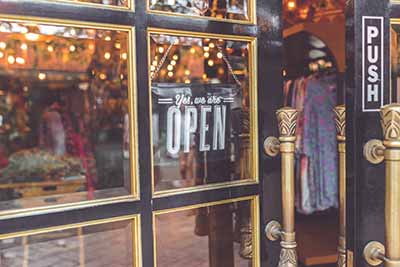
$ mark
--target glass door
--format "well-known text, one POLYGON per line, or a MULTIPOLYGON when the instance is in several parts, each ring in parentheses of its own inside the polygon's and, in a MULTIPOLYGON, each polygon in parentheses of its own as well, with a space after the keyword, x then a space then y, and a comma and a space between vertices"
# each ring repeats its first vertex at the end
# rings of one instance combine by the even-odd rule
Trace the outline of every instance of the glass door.
POLYGON ((264 229, 268 221, 281 219, 280 161, 264 154, 262 145, 266 136, 277 136, 278 129, 275 113, 282 101, 281 1, 226 1, 102 0, 0 1, 0 266, 159 266, 257 267, 278 265, 280 246, 265 239, 264 229))

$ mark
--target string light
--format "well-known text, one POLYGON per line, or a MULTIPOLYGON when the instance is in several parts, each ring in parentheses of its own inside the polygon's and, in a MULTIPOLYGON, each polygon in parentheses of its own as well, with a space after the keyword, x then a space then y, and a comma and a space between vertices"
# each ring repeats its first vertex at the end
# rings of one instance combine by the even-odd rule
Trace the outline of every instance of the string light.
POLYGON ((89 46, 88 46, 90 50, 94 50, 94 44, 89 44, 89 46))
POLYGON ((26 43, 22 43, 20 47, 22 50, 27 50, 28 49, 28 45, 26 43))
POLYGON ((209 61, 208 59, 208 66, 212 67, 213 65, 214 67, 214 62, 211 58, 209 61))
POLYGON ((103 73, 101 73, 100 72, 99 77, 101 80, 105 80, 107 77, 107 75, 103 73))
POLYGON ((121 55, 122 59, 126 60, 127 58, 127 53, 122 53, 121 55))
POLYGON ((4 53, 0 51, 0 58, 3 58, 4 57, 4 53))
POLYGON ((105 41, 111 41, 111 37, 110 36, 106 36, 105 39, 105 41))
POLYGON ((174 75, 173 72, 169 71, 171 72, 168 72, 168 76, 171 77, 174 75))
POLYGON ((190 50, 190 53, 193 54, 196 52, 195 48, 192 47, 190 50))
POLYGON ((163 47, 159 47, 158 50, 159 53, 163 53, 164 52, 164 48, 163 47))
POLYGON ((211 42, 209 45, 210 48, 214 48, 215 46, 215 44, 211 42))
POLYGON ((173 66, 177 65, 176 64, 176 61, 174 60, 173 60, 169 63, 173 66))
POLYGON ((25 27, 21 27, 20 30, 21 33, 24 34, 28 33, 28 29, 25 27))
POLYGON ((37 41, 39 38, 39 34, 33 33, 26 33, 25 36, 27 40, 32 41, 37 41))
POLYGON ((172 59, 173 57, 173 60, 177 61, 178 59, 178 55, 174 54, 176 55, 173 55, 172 59))
POLYGON ((114 45, 116 49, 120 49, 121 48, 121 44, 118 42, 116 42, 115 45, 114 45))
POLYGON ((107 61, 108 60, 111 58, 111 54, 108 52, 107 51, 104 55, 104 57, 107 61))
POLYGON ((291 11, 295 9, 296 7, 296 2, 294 0, 290 0, 290 2, 289 0, 287 4, 288 10, 290 10, 291 11))
POLYGON ((210 49, 210 47, 206 46, 204 47, 203 48, 204 51, 209 51, 210 49))
POLYGON ((20 64, 25 64, 25 59, 21 57, 17 57, 16 60, 17 63, 20 64))
POLYGON ((153 65, 151 65, 150 68, 151 71, 155 71, 156 67, 153 65))
POLYGON ((7 46, 5 42, 0 42, 0 49, 5 49, 7 46))
POLYGON ((190 75, 191 74, 190 70, 186 69, 184 73, 186 74, 184 75, 190 75))
POLYGON ((189 79, 187 79, 183 82, 186 84, 190 84, 191 82, 191 80, 189 79))
POLYGON ((204 55, 205 58, 208 58, 210 56, 209 52, 205 52, 204 55))
POLYGON ((46 78, 46 74, 41 72, 38 74, 38 78, 41 80, 47 79, 46 78))
POLYGON ((14 64, 15 62, 15 57, 11 55, 9 56, 8 56, 7 60, 9 64, 14 64))
POLYGON ((223 58, 223 54, 220 52, 218 52, 217 55, 218 58, 221 59, 223 58))
POLYGON ((205 72, 202 76, 203 81, 204 80, 208 80, 206 79, 208 78, 206 73, 205 72))
POLYGON ((70 51, 73 52, 76 50, 76 47, 73 45, 72 44, 69 48, 70 51))
POLYGON ((173 70, 173 66, 172 65, 168 65, 167 68, 167 70, 172 71, 173 70))

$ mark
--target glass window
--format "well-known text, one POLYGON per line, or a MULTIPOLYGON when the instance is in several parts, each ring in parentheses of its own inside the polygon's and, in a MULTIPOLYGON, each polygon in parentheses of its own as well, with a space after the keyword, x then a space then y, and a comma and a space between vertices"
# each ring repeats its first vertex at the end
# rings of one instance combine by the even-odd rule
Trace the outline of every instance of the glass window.
POLYGON ((254 1, 252 0, 183 0, 149 0, 150 10, 181 14, 192 16, 201 16, 219 19, 224 19, 244 21, 249 21, 253 20, 252 12, 254 1))
POLYGON ((253 213, 255 203, 250 200, 243 200, 229 203, 197 208, 192 208, 179 211, 165 212, 155 215, 156 255, 156 267, 170 267, 203 266, 201 267, 215 266, 246 267, 257 266, 258 244, 254 237, 258 232, 258 228, 255 223, 257 220, 253 213))
POLYGON ((132 55, 128 55, 131 35, 130 29, 121 30, 101 29, 93 27, 83 27, 12 21, 0 21, 0 210, 35 207, 53 204, 60 204, 120 196, 131 194, 133 176, 130 169, 130 149, 131 137, 129 107, 133 101, 129 96, 130 88, 130 76, 129 63, 132 55))
POLYGON ((391 50, 390 48, 391 53, 390 58, 391 56, 391 86, 393 91, 397 97, 398 98, 391 101, 396 102, 400 102, 400 63, 399 59, 400 53, 400 45, 399 47, 400 39, 400 23, 397 21, 391 25, 391 50))
POLYGON ((0 240, 0 266, 5 267, 23 266, 36 267, 52 266, 69 267, 81 266, 94 267, 112 266, 119 267, 129 267, 136 266, 136 255, 134 245, 134 239, 136 243, 134 224, 130 221, 121 221, 109 223, 49 232, 21 237, 11 238, 0 240))
POLYGON ((255 148, 253 144, 254 136, 250 133, 250 129, 254 129, 255 115, 251 111, 254 105, 251 81, 252 68, 250 62, 252 43, 248 41, 209 38, 176 36, 156 33, 151 33, 150 38, 151 55, 150 69, 152 96, 152 111, 153 167, 155 192, 213 184, 232 182, 241 182, 255 179, 255 169, 253 165, 256 161, 255 148))
POLYGON ((63 1, 67 1, 83 3, 97 4, 107 6, 128 7, 126 8, 130 7, 130 1, 132 0, 61 0, 63 1))

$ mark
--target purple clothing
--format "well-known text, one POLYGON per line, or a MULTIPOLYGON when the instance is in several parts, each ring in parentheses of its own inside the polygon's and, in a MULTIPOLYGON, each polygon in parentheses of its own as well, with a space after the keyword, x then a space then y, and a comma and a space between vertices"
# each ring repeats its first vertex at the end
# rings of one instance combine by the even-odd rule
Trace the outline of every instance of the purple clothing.
POLYGON ((307 214, 328 209, 334 207, 338 207, 338 194, 337 145, 335 123, 335 116, 333 110, 336 105, 336 86, 334 76, 332 77, 323 77, 319 78, 311 77, 307 79, 307 88, 304 103, 302 144, 300 153, 308 158, 308 166, 304 166, 305 161, 302 162, 301 189, 301 200, 298 207, 298 211, 307 214), (307 167, 307 171, 303 169, 307 167))

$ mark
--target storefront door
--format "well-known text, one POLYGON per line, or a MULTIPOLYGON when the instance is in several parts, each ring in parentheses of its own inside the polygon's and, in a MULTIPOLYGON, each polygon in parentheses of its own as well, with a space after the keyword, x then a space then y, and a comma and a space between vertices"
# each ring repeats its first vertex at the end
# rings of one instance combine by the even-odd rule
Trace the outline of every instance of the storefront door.
POLYGON ((399 29, 400 7, 397 1, 354 0, 349 2, 347 17, 347 90, 346 94, 347 120, 347 202, 348 266, 399 266, 400 253, 399 216, 399 195, 398 186, 399 170, 397 166, 398 162, 398 120, 399 110, 397 105, 386 106, 381 110, 382 106, 391 103, 399 102, 398 86, 399 68, 399 29))
MULTIPOLYGON (((281 221, 281 159, 265 156, 263 142, 269 136, 278 136, 278 125, 275 113, 282 102, 282 38, 281 1, 249 0, 226 1, 114 0, 1 0, 0 8, 0 266, 42 267, 47 266, 150 266, 166 267, 175 266, 246 267, 277 266, 281 249, 279 242, 268 242, 263 229, 272 220, 281 221)), ((289 264, 293 261, 293 243, 288 242, 282 258, 289 264)), ((290 154, 286 161, 290 177, 290 154)), ((290 197, 287 214, 291 215, 290 197)), ((281 237, 289 241, 292 236, 281 237)))

